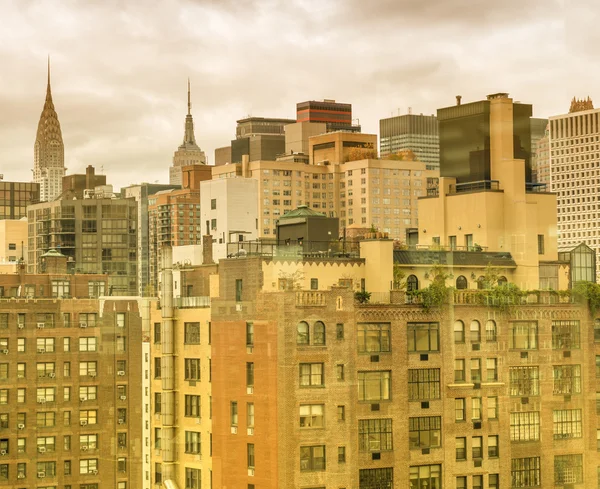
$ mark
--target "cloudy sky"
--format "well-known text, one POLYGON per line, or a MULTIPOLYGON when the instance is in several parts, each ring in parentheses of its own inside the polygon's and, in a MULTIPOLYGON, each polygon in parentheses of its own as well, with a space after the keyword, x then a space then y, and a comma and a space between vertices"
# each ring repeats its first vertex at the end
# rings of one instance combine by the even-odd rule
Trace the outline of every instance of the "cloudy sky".
POLYGON ((517 100, 534 104, 534 116, 543 117, 567 112, 570 98, 591 95, 600 106, 598 52, 600 3, 595 0, 65 0, 0 0, 0 171, 7 180, 30 180, 36 129, 45 96, 47 54, 51 56, 53 97, 62 127, 68 173, 80 172, 89 164, 102 168, 116 188, 141 181, 167 182, 172 153, 182 141, 186 102, 186 82, 190 76, 197 141, 213 163, 215 147, 226 146, 235 134, 235 120, 248 115, 294 118, 296 101, 329 98, 350 103, 365 132, 378 133, 378 119, 406 112, 433 114, 438 107, 452 105, 456 94, 462 94, 464 102, 481 99, 488 93, 507 91, 517 100))

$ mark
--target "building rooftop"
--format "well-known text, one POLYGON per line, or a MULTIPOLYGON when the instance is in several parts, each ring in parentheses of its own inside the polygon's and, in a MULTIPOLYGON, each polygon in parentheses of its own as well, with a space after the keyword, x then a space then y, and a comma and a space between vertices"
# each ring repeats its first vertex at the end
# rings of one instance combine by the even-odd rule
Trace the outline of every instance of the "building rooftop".
POLYGON ((484 267, 489 266, 497 267, 516 268, 516 263, 509 252, 504 252, 471 251, 421 250, 394 250, 394 263, 401 265, 433 265, 464 266, 484 267))
POLYGON ((326 215, 322 213, 317 212, 305 205, 300 205, 295 209, 290 211, 283 215, 280 219, 287 219, 303 217, 326 217, 326 215))

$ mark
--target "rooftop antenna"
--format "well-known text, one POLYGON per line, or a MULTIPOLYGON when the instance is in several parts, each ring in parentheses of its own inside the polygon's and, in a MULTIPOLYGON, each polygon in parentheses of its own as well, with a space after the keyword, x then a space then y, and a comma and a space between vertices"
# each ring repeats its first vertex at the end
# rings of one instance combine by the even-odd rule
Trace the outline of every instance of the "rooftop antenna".
POLYGON ((408 107, 408 114, 411 115, 412 113, 412 107, 408 107))

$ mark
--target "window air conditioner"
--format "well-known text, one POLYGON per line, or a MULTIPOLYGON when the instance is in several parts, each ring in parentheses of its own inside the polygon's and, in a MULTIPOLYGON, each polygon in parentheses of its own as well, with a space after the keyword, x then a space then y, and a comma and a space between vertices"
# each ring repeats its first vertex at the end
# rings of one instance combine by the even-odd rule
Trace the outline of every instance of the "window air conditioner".
POLYGON ((45 478, 46 474, 45 472, 38 472, 37 474, 38 478, 45 478))
POLYGON ((44 447, 38 447, 38 452, 40 453, 44 453, 46 452, 46 448, 44 447))
POLYGON ((255 469, 253 468, 248 468, 248 476, 254 476, 255 474, 255 469))
POLYGON ((39 353, 45 353, 45 348, 38 348, 37 351, 39 353))
POLYGON ((90 448, 86 445, 83 445, 81 448, 82 451, 86 451, 90 448))
POLYGON ((80 402, 83 402, 87 400, 87 398, 83 397, 81 397, 80 400, 80 402))
POLYGON ((248 427, 247 430, 247 435, 254 435, 254 428, 252 427, 248 427))
POLYGON ((41 322, 38 322, 37 324, 37 328, 40 329, 46 328, 45 327, 45 323, 41 322))
POLYGON ((123 401, 124 401, 128 398, 124 395, 122 395, 121 397, 120 395, 120 400, 123 401))
POLYGON ((47 375, 51 378, 55 378, 56 377, 56 373, 52 372, 47 375))
POLYGON ((0 456, 4 456, 8 453, 7 452, 6 450, 0 450, 0 456))
POLYGON ((96 372, 89 372, 88 375, 90 377, 95 378, 96 376, 96 372))
POLYGON ((118 422, 118 424, 123 425, 121 424, 125 424, 125 420, 121 419, 119 419, 118 422))
POLYGON ((85 426, 89 423, 85 420, 81 420, 80 423, 81 426, 85 426))
POLYGON ((80 324, 79 322, 79 327, 82 328, 87 328, 87 323, 81 322, 80 324))
POLYGON ((45 404, 46 400, 45 398, 38 398, 37 401, 40 404, 45 404))
POLYGON ((3 349, 2 352, 3 354, 7 355, 9 352, 9 350, 7 349, 3 349))
POLYGON ((98 474, 98 470, 92 470, 91 469, 90 474, 94 475, 97 475, 98 474))
POLYGON ((25 325, 23 324, 18 324, 18 329, 24 329, 25 325))
POLYGON ((117 374, 119 376, 125 376, 125 371, 118 371, 117 374))
POLYGON ((237 430, 237 426, 231 426, 231 433, 233 434, 237 434, 238 428, 237 430))
POLYGON ((25 424, 18 424, 17 427, 19 430, 23 430, 25 428, 25 424))
POLYGON ((18 473, 17 478, 19 479, 23 479, 25 478, 25 474, 23 473, 18 473))

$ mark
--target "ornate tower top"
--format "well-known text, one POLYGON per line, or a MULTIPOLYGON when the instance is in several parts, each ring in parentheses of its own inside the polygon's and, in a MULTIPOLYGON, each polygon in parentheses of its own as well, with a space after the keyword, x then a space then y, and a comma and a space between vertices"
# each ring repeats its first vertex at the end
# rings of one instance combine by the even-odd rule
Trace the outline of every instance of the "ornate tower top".
POLYGON ((188 77, 188 112, 186 116, 184 137, 183 144, 178 148, 181 150, 194 150, 201 151, 197 145, 195 140, 193 118, 191 112, 191 97, 190 82, 188 77))
POLYGON ((573 113, 574 112, 590 110, 594 109, 593 103, 590 97, 588 95, 587 99, 583 99, 579 100, 574 97, 571 102, 569 113, 573 113))
POLYGON ((61 145, 63 144, 62 135, 60 124, 52 99, 50 75, 50 62, 48 57, 47 89, 45 101, 38 125, 36 140, 36 143, 47 144, 53 141, 61 145))

